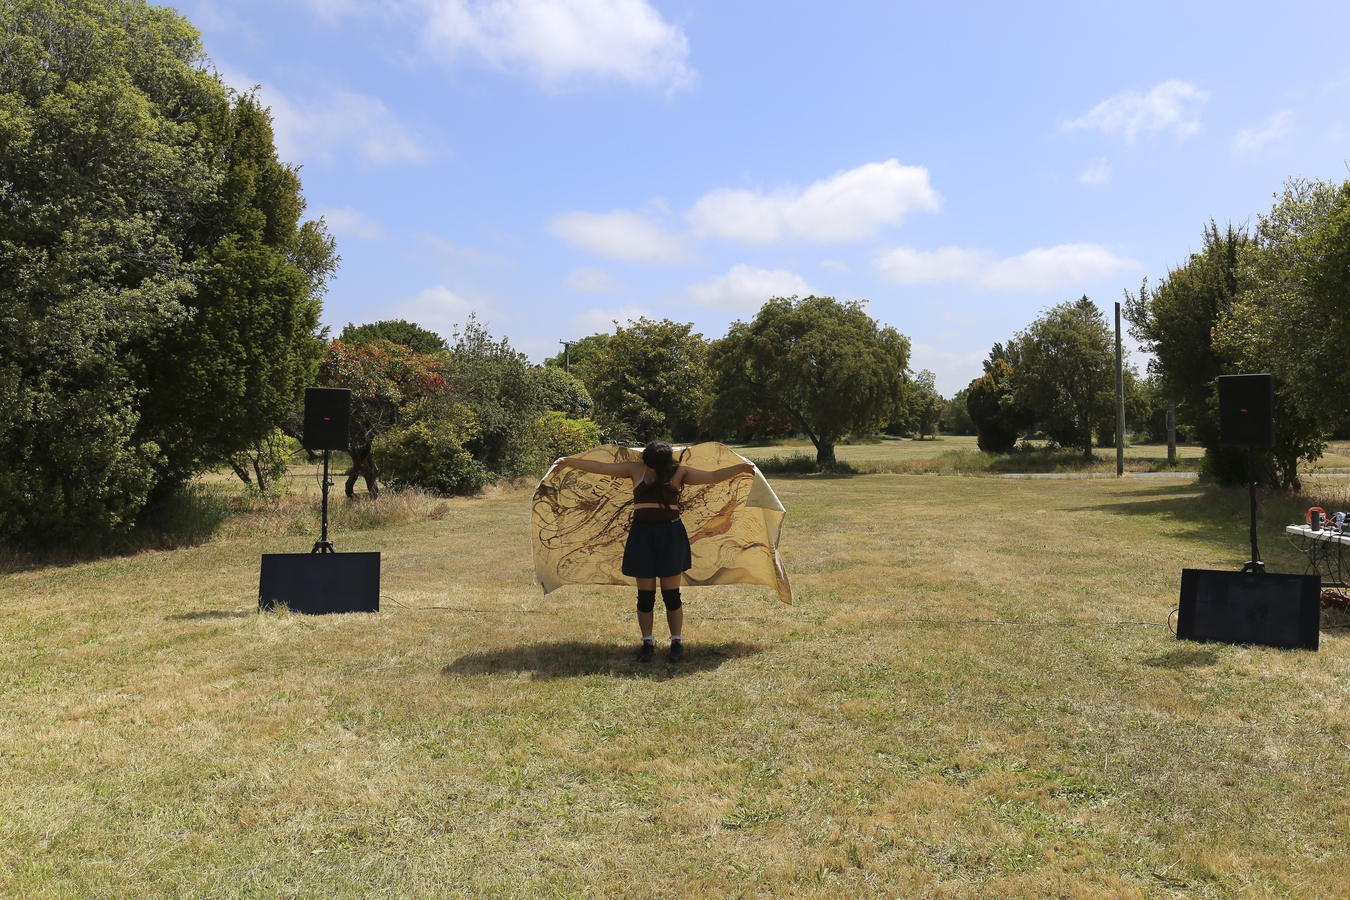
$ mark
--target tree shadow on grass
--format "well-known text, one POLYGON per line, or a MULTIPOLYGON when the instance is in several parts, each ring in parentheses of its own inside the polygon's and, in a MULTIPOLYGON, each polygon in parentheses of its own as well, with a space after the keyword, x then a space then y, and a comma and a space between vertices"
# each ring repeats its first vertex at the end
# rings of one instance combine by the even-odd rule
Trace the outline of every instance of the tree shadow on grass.
POLYGON ((256 615, 258 611, 255 607, 247 610, 209 610, 178 613, 165 616, 165 620, 172 621, 187 621, 234 618, 246 618, 256 615))
MULTIPOLYGON (((1092 512, 1152 518, 1171 527, 1172 537, 1188 543, 1233 551, 1235 560, 1246 557, 1239 548, 1246 548, 1250 512, 1248 492, 1245 488, 1202 485, 1189 491, 1178 485, 1160 485, 1146 489, 1133 490, 1117 499, 1092 505, 1066 508, 1064 512, 1092 512)), ((1262 556, 1273 572, 1303 573, 1308 560, 1284 531, 1284 526, 1302 521, 1306 499, 1295 494, 1262 490, 1258 492, 1257 529, 1262 556)))
MULTIPOLYGON (((1246 490, 1241 488, 1168 484, 1131 491, 1119 498, 1095 504, 1064 508, 1064 512, 1094 512, 1162 519, 1182 528, 1191 535, 1213 538, 1217 530, 1239 525, 1245 532, 1248 523, 1249 502, 1246 490)), ((1294 521, 1292 504, 1298 503, 1288 495, 1263 492, 1258 495, 1258 528, 1273 532, 1294 521)))
POLYGON ((689 642, 684 661, 670 664, 664 647, 658 649, 656 659, 646 663, 638 662, 636 644, 620 644, 575 641, 532 644, 498 650, 466 654, 443 667, 442 674, 464 676, 530 672, 536 680, 604 675, 619 678, 643 678, 665 680, 713 670, 729 661, 761 652, 762 647, 742 642, 711 643, 689 642))
POLYGON ((1218 662, 1218 653, 1213 649, 1185 646, 1149 658, 1144 661, 1144 665, 1156 668, 1179 669, 1195 668, 1213 665, 1218 662))

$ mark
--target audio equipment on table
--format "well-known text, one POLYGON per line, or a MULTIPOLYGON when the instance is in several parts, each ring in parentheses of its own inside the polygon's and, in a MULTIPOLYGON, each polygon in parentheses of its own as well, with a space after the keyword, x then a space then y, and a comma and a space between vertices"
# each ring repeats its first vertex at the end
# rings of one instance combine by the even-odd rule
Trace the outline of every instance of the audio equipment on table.
POLYGON ((1305 523, 1310 527, 1312 531, 1320 531, 1326 520, 1326 515, 1324 510, 1320 507, 1312 507, 1307 512, 1305 519, 1305 523))

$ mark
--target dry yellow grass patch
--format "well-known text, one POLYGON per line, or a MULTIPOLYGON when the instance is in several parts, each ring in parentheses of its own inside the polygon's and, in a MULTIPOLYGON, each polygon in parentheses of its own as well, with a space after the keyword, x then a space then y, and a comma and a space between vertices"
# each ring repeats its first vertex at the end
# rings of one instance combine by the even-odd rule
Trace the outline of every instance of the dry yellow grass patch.
MULTIPOLYGON (((384 553, 383 613, 316 618, 254 612, 260 552, 308 550, 302 508, 235 517, 223 538, 197 547, 54 566, 18 566, 0 579, 0 892, 8 896, 418 897, 501 896, 1340 897, 1349 878, 1350 639, 1329 629, 1317 654, 1177 643, 1164 627, 1084 623, 1166 621, 1183 565, 1233 567, 1245 559, 1245 498, 1178 481, 1056 481, 871 476, 777 480, 789 516, 784 551, 799 601, 786 607, 758 588, 688 589, 689 658, 681 667, 634 662, 633 599, 625 588, 567 588, 545 599, 531 581, 526 490, 477 499, 404 498, 379 527, 339 499, 337 548, 384 553)), ((1296 565, 1272 511, 1262 544, 1278 569, 1296 565)))

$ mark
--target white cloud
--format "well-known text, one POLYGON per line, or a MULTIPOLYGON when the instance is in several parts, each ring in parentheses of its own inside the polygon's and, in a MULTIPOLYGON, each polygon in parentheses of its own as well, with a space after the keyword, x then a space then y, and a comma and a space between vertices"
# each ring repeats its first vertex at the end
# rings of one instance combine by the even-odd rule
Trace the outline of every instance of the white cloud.
POLYGON ((966 282, 984 290, 1016 292, 1042 292, 1070 286, 1089 284, 1137 269, 1139 264, 1130 259, 1118 256, 1097 244, 1065 244, 1049 248, 1037 248, 1020 255, 999 260, 981 251, 966 248, 948 247, 929 252, 901 247, 884 252, 875 259, 875 265, 886 279, 901 284, 966 282))
POLYGON ((1085 185, 1098 186, 1107 184, 1111 181, 1112 170, 1108 159, 1102 158, 1092 162, 1079 173, 1077 180, 1085 185))
POLYGON ((324 208, 319 211, 332 233, 339 237, 348 237, 381 242, 386 236, 381 224, 350 206, 336 208, 324 208))
POLYGON ((627 323, 643 317, 649 317, 653 315, 651 311, 643 307, 632 305, 627 305, 611 310, 603 310, 595 308, 571 317, 568 321, 575 335, 582 336, 597 333, 610 333, 614 331, 614 322, 627 323))
POLYGON ((259 96, 271 107, 278 153, 287 161, 312 160, 329 163, 338 152, 354 152, 368 162, 379 165, 423 161, 429 155, 378 97, 340 89, 330 89, 320 96, 296 100, 276 88, 264 86, 259 96))
POLYGON ((692 258, 684 237, 670 232, 644 216, 624 210, 616 210, 608 214, 581 212, 569 212, 553 217, 549 226, 552 233, 573 246, 610 258, 638 262, 672 265, 690 262, 692 258))
POLYGON ((1102 246, 1093 244, 1066 244, 1048 248, 1037 248, 1020 255, 995 262, 979 279, 980 285, 988 290, 1033 292, 1046 291, 1077 284, 1086 284, 1134 270, 1140 266, 1135 261, 1115 255, 1102 246))
POLYGON ((911 248, 899 247, 885 252, 877 258, 876 265, 886 279, 899 284, 921 284, 960 281, 970 279, 973 273, 988 267, 988 256, 980 251, 956 247, 946 247, 933 251, 922 251, 911 248))
POLYGON ((930 184, 926 167, 904 166, 892 158, 882 163, 869 163, 816 182, 802 190, 792 185, 781 186, 768 194, 758 191, 722 188, 709 193, 696 202, 687 215, 696 236, 717 237, 749 244, 765 244, 794 238, 815 243, 855 241, 871 237, 883 226, 898 224, 905 214, 915 211, 937 211, 940 200, 930 184))
POLYGON ((458 326, 465 322, 470 314, 475 311, 475 304, 441 284, 422 291, 416 296, 397 304, 400 315, 435 331, 448 339, 458 326))
POLYGON ((1190 136, 1200 129, 1200 110, 1211 95, 1192 84, 1174 79, 1158 84, 1145 94, 1134 90, 1125 90, 1102 102, 1080 117, 1060 124, 1060 131, 1094 130, 1110 136, 1122 137, 1132 142, 1142 134, 1153 135, 1168 131, 1180 140, 1190 136))
POLYGON ((774 297, 805 296, 814 293, 810 285, 799 275, 785 269, 767 270, 744 264, 734 265, 727 273, 689 286, 686 291, 688 298, 696 304, 735 313, 754 313, 768 300, 774 297))
POLYGON ((623 287, 621 282, 603 270, 591 267, 579 267, 569 274, 565 283, 570 290, 591 293, 606 293, 623 287))
POLYGON ((1276 141, 1285 135, 1294 115, 1293 110, 1284 110, 1277 113, 1269 119, 1258 129, 1244 129, 1239 131, 1233 141, 1234 149, 1240 152, 1257 152, 1270 143, 1276 141))
POLYGON ((615 80, 676 90, 691 84, 695 74, 688 66, 689 46, 684 31, 666 22, 647 0, 416 0, 415 7, 425 15, 423 39, 430 52, 450 62, 467 56, 502 70, 522 69, 548 85, 558 86, 581 79, 615 80))

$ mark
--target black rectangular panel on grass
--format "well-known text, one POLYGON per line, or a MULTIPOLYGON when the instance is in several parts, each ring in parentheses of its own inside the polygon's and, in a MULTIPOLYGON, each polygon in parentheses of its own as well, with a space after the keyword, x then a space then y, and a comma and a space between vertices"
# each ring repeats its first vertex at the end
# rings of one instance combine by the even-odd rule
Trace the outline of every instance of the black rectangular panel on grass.
POLYGON ((1316 651, 1319 645, 1321 583, 1320 576, 1183 569, 1177 631, 1178 638, 1197 641, 1263 645, 1284 648, 1301 648, 1316 651))
POLYGON ((376 552, 349 553, 263 554, 262 559, 259 598, 260 609, 269 610, 281 603, 295 613, 319 614, 379 611, 380 553, 376 552))

